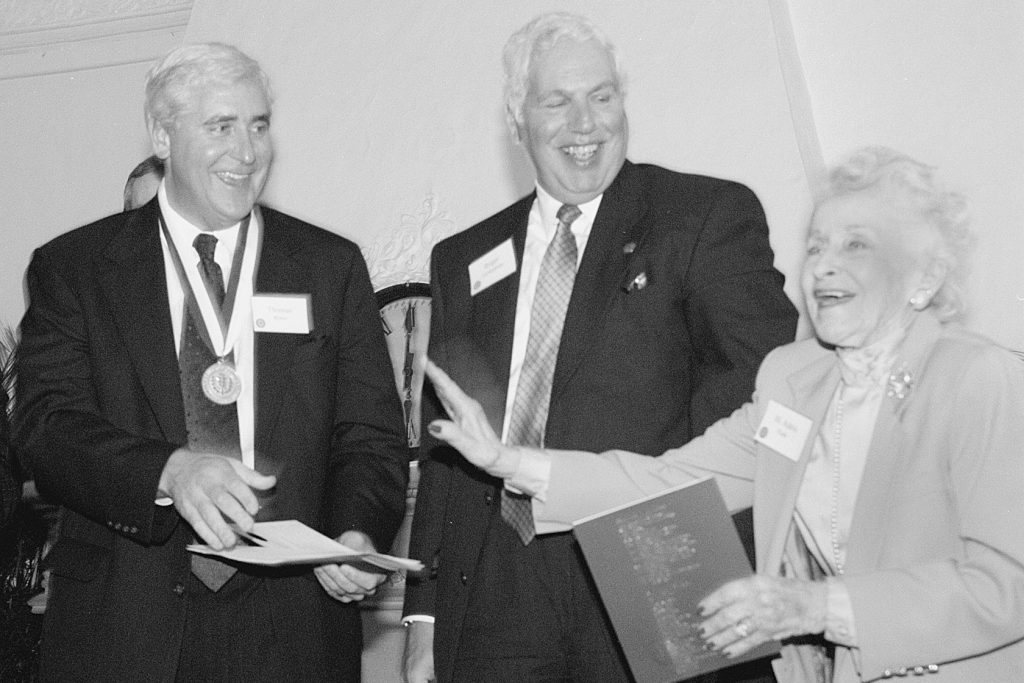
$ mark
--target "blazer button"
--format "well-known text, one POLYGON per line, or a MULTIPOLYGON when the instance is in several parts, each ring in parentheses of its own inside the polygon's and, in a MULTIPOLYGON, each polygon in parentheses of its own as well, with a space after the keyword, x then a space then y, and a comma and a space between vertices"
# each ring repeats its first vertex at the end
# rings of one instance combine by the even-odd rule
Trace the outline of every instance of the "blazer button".
POLYGON ((183 596, 185 592, 185 588, 184 584, 179 583, 174 585, 172 591, 175 595, 179 597, 179 598, 183 596))
POLYGON ((885 678, 891 678, 893 675, 893 671, 888 669, 887 669, 882 672, 882 677, 885 678))
POLYGON ((484 495, 484 500, 486 505, 489 506, 493 503, 494 499, 494 495, 490 492, 486 492, 484 495))
POLYGON ((913 671, 914 675, 919 675, 917 676, 923 675, 926 671, 925 667, 923 666, 914 666, 913 671))
POLYGON ((468 575, 461 571, 460 576, 460 580, 463 585, 466 585, 468 582, 468 575))
POLYGON ((938 673, 939 669, 939 665, 935 664, 931 664, 927 666, 927 672, 930 673, 938 673))

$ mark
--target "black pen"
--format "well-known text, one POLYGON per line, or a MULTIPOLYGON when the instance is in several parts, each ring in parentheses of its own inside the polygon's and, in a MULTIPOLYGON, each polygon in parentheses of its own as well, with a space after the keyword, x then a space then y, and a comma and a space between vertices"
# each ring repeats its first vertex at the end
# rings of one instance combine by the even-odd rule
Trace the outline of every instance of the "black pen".
POLYGON ((253 545, 259 546, 263 543, 268 543, 267 539, 254 532, 246 532, 235 524, 229 524, 230 528, 241 538, 248 541, 253 545))

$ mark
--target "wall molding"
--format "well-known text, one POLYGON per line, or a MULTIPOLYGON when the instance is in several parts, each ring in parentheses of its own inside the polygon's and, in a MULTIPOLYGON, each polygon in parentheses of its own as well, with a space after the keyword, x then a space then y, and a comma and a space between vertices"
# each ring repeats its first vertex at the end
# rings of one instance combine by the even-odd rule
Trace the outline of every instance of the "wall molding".
POLYGON ((151 61, 181 43, 191 15, 193 0, 56 0, 49 2, 34 0, 0 0, 0 80, 70 72, 103 67, 151 61))
POLYGON ((415 213, 402 214, 400 225, 384 232, 362 250, 367 265, 374 290, 379 291, 393 285, 409 282, 430 283, 430 257, 433 246, 448 236, 455 234, 458 230, 448 209, 436 194, 431 193, 424 197, 415 213))

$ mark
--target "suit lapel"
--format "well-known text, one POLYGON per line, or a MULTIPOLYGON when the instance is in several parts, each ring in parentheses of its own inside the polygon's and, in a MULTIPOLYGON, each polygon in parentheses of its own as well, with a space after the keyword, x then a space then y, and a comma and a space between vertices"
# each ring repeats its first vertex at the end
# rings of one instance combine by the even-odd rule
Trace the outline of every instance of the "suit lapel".
POLYGON ((104 253, 108 266, 100 275, 100 285, 107 299, 112 316, 125 345, 146 399, 166 440, 173 442, 184 442, 185 428, 178 367, 170 315, 163 255, 159 234, 158 203, 154 198, 140 211, 129 216, 123 230, 112 239, 104 253))
POLYGON ((795 462, 771 450, 759 459, 759 466, 756 476, 759 484, 755 489, 755 539, 765 539, 757 548, 758 556, 765 559, 758 564, 768 571, 773 571, 780 566, 792 525, 797 496, 803 481, 804 473, 827 409, 840 377, 834 354, 828 353, 788 377, 790 408, 813 421, 799 459, 795 462))
MULTIPOLYGON (((474 244, 479 253, 469 253, 465 266, 508 239, 512 239, 517 267, 515 273, 495 283, 471 298, 469 313, 471 323, 465 328, 472 341, 471 348, 480 350, 486 366, 493 370, 493 390, 489 387, 486 394, 491 400, 481 396, 490 423, 500 435, 502 427, 507 393, 518 296, 529 214, 536 195, 532 194, 514 204, 506 222, 498 230, 487 235, 485 241, 474 244)), ((472 354, 466 353, 460 360, 467 364, 465 377, 479 376, 480 368, 472 354)))
MULTIPOLYGON (((889 505, 897 496, 892 490, 907 456, 908 431, 903 424, 903 416, 915 397, 912 387, 901 399, 894 394, 885 396, 879 410, 858 492, 849 539, 847 568, 850 572, 874 569, 880 554, 885 546, 884 531, 888 526, 889 505)), ((921 315, 915 322, 902 345, 902 349, 894 364, 894 370, 906 369, 916 383, 925 372, 925 364, 941 332, 940 324, 933 317, 921 315)))
POLYGON ((605 192, 576 276, 561 339, 553 380, 551 403, 555 403, 598 336, 594 331, 601 329, 609 307, 608 303, 623 283, 630 256, 624 253, 624 245, 631 241, 639 245, 648 226, 642 221, 646 208, 643 186, 637 169, 627 160, 615 180, 605 192))
MULTIPOLYGON (((269 443, 270 435, 287 386, 290 362, 295 346, 302 337, 292 334, 254 334, 255 360, 255 442, 257 450, 269 443)), ((260 208, 262 228, 262 242, 259 250, 254 294, 264 293, 291 292, 312 293, 312 289, 308 283, 305 270, 294 254, 299 247, 280 230, 278 216, 271 210, 260 208)), ((317 322, 314 314, 313 324, 315 329, 317 322)))

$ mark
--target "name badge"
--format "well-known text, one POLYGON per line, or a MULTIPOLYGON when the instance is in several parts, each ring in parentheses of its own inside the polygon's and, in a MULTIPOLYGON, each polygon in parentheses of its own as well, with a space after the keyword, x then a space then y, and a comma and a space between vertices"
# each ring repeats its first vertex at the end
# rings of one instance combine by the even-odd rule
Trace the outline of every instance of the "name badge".
POLYGON ((470 295, 474 296, 495 283, 516 272, 516 264, 514 250, 511 237, 482 256, 473 261, 468 267, 470 282, 470 295))
POLYGON ((755 440, 795 462, 799 460, 814 422, 809 418, 771 399, 755 436, 755 440))
POLYGON ((307 334, 312 330, 311 296, 307 294, 254 294, 251 301, 254 331, 259 332, 278 333, 307 334))

